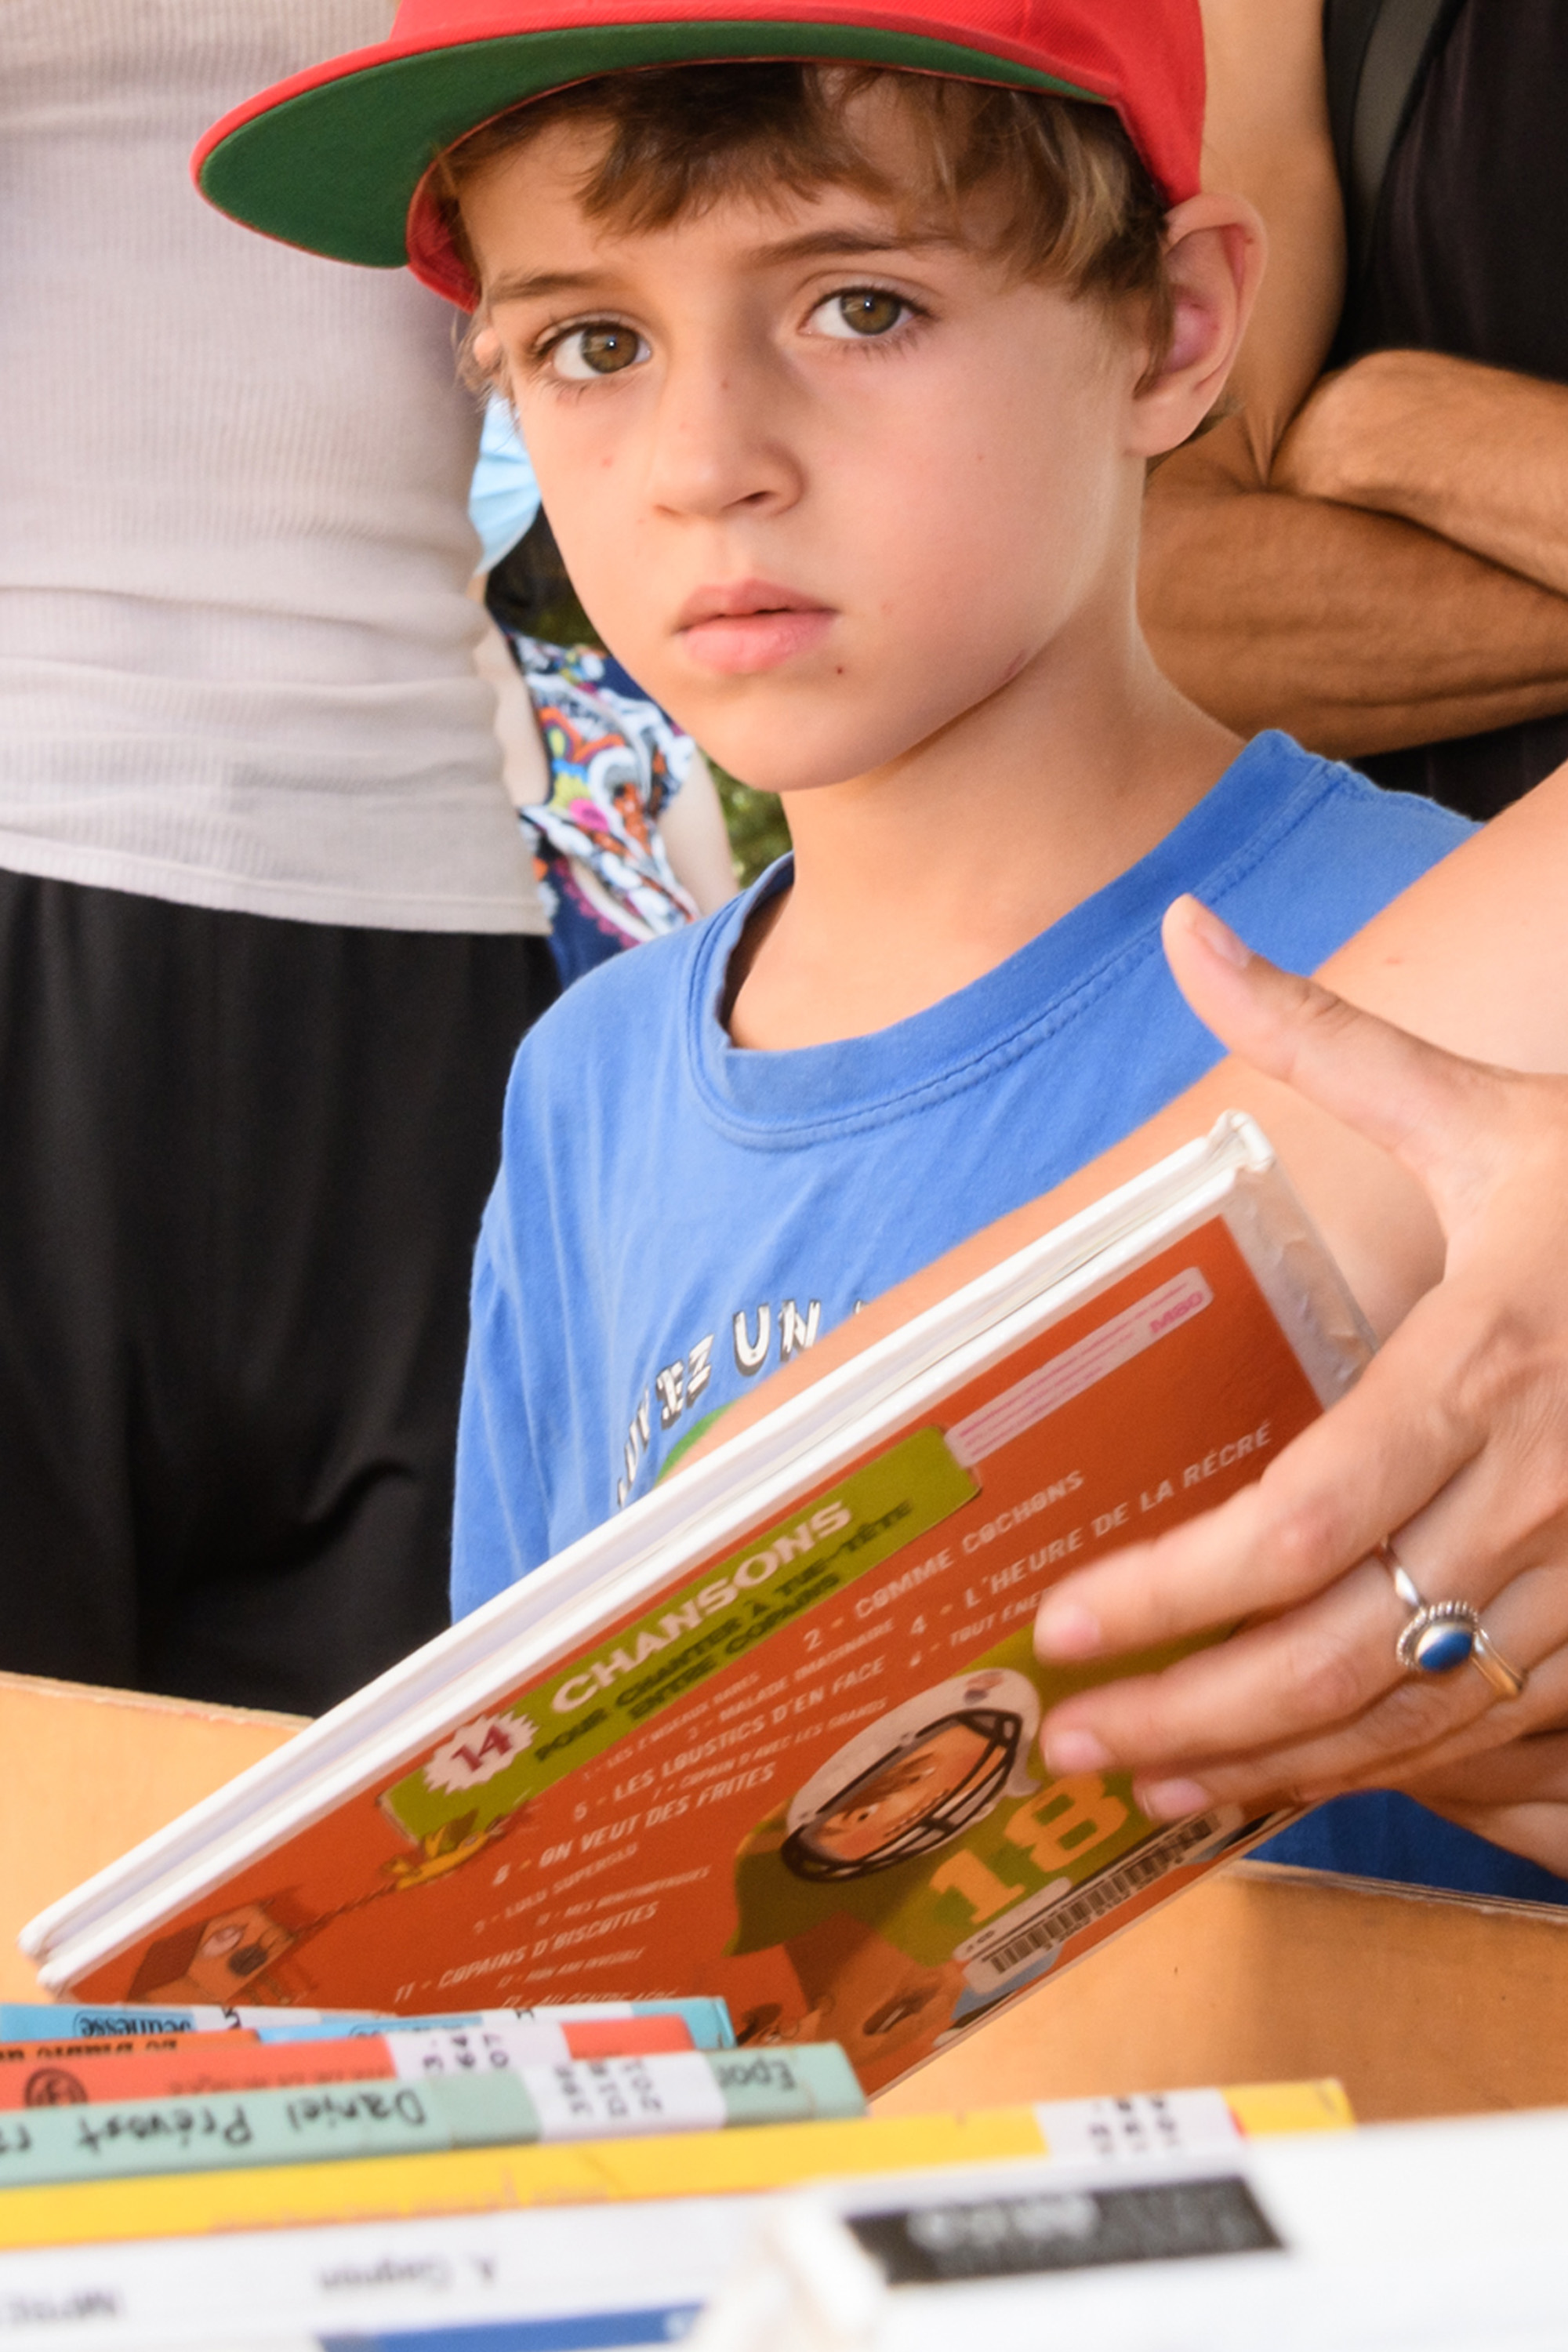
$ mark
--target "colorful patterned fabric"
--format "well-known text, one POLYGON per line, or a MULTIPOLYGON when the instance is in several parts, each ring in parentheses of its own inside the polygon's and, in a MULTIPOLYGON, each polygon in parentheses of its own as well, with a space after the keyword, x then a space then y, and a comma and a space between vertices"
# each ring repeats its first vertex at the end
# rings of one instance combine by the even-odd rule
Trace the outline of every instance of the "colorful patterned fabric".
POLYGON ((586 647, 564 648, 515 635, 509 640, 530 690, 545 746, 551 775, 550 798, 520 813, 531 838, 563 983, 625 949, 693 921, 699 909, 676 878, 658 833, 658 817, 686 780, 696 748, 610 656, 586 647))

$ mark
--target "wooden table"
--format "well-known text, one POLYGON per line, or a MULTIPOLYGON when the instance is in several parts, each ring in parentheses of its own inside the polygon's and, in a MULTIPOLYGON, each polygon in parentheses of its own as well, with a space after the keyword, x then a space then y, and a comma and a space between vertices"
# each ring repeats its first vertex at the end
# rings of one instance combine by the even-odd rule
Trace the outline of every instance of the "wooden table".
MULTIPOLYGON (((1568 2103, 1568 1913, 1408 1895, 1246 1864, 1234 1866, 1129 1931, 1083 1966, 1047 1983, 879 2100, 879 2112, 896 2115, 1095 2094, 1338 2074, 1363 2121, 1568 2103)), ((0 1675, 0 1998, 36 1995, 36 1977, 15 1946, 16 1932, 36 1911, 289 1736, 297 1720, 0 1675)))

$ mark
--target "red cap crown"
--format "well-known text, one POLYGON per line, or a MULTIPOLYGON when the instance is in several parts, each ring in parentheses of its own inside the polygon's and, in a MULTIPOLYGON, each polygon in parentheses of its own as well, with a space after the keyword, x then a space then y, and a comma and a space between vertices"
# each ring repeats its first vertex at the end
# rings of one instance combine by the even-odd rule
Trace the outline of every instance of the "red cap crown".
POLYGON ((789 58, 847 60, 1036 88, 1111 105, 1168 202, 1178 203, 1197 190, 1205 82, 1198 0, 404 0, 389 40, 295 76, 231 112, 202 141, 192 163, 201 191, 228 215, 280 240, 331 257, 385 268, 409 264, 423 280, 468 309, 476 292, 423 191, 431 164, 443 150, 508 107, 596 74, 655 64, 789 58))

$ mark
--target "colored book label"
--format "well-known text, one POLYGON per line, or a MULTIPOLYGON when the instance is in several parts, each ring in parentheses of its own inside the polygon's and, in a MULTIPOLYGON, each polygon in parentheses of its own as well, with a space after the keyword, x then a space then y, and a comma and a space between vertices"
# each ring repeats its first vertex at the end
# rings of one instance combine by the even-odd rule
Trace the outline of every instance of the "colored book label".
POLYGON ((460 1822, 465 1838, 483 1832, 751 1653, 795 1618, 861 1580, 892 1555, 932 1529, 979 1490, 937 1430, 924 1428, 802 1510, 795 1511, 667 1597, 633 1623, 533 1689, 526 1701, 458 1728, 421 1767, 386 1792, 382 1802, 400 1828, 415 1840, 431 1841, 460 1822))
POLYGON ((657 2070, 635 2059, 609 2060, 595 2065, 524 2066, 521 2078, 541 2119, 541 2137, 550 2140, 593 2139, 626 2135, 723 2127, 728 2118, 725 2096, 711 2065, 698 2053, 688 2061, 668 2060, 657 2070))
POLYGON ((595 2140, 858 2115, 865 2104, 843 2053, 821 2045, 773 2060, 737 2053, 683 2053, 489 2069, 476 2075, 261 2091, 232 2096, 80 2104, 15 2113, 0 2120, 0 2187, 302 2163, 558 2140, 595 2140))
MULTIPOLYGON (((556 2023, 537 2019, 495 2025, 359 2036, 331 2041, 263 2043, 247 2034, 177 2036, 142 2046, 114 2043, 64 2044, 35 2057, 13 2045, 23 2064, 0 2064, 0 2111, 106 2102, 203 2096, 239 2091, 378 2080, 428 2081, 584 2059, 689 2053, 691 2042, 683 2019, 668 2016, 556 2023)), ((0 2062, 14 2053, 0 2048, 0 2062)))

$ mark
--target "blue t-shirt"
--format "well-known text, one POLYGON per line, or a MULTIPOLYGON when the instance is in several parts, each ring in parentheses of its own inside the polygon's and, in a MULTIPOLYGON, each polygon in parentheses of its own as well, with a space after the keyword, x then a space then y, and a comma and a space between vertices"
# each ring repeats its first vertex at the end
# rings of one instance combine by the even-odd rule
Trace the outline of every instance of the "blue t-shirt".
POLYGON ((1162 913, 1181 891, 1195 891, 1255 946, 1286 966, 1310 971, 1471 830, 1465 821, 1417 797, 1391 793, 1270 732, 1251 743, 1198 806, 1147 856, 990 972, 923 1013, 866 1037, 784 1053, 737 1050, 718 1020, 727 963, 752 907, 787 878, 786 864, 710 919, 593 971, 533 1027, 519 1050, 506 1105, 502 1165, 479 1241, 458 1454, 452 1604, 461 1615, 648 1490, 671 1451, 700 1424, 873 1297, 1104 1151, 1203 1075, 1222 1050, 1180 999, 1159 944, 1162 913))
POLYGON ((453 1601, 461 1615, 648 1490, 669 1452, 703 1421, 873 1297, 1099 1155, 1197 1079, 1223 1050, 1179 997, 1159 943, 1163 911, 1181 891, 1196 891, 1258 948, 1287 966, 1310 971, 1468 832, 1466 822, 1421 799, 1385 792, 1270 733, 1251 743, 1204 800, 1146 857, 985 975, 924 1012, 868 1036, 772 1054, 735 1048, 717 1018, 728 961, 757 898, 787 879, 787 862, 716 915, 589 973, 534 1025, 519 1050, 506 1103, 502 1164, 479 1240, 458 1459, 453 1601))

